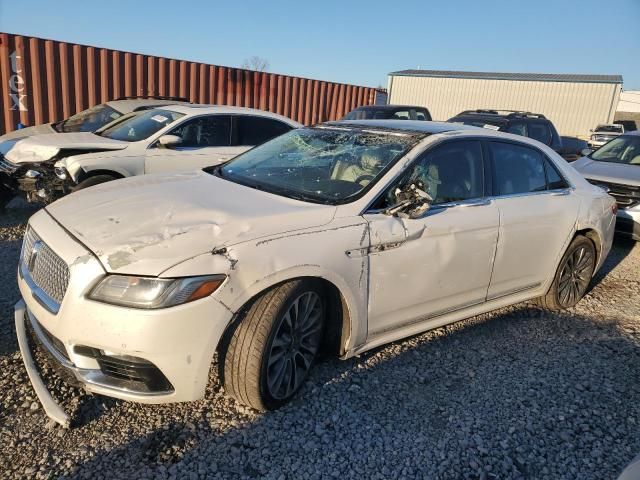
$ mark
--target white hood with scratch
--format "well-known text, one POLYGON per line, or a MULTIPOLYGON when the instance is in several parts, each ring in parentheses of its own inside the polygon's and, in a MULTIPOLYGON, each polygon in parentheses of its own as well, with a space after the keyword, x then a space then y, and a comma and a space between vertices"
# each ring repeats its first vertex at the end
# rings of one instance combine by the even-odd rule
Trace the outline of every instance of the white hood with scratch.
POLYGON ((65 149, 95 151, 96 150, 121 150, 127 147, 130 143, 124 141, 114 140, 90 133, 86 132, 79 132, 75 133, 61 133, 37 135, 17 141, 5 155, 8 160, 15 164, 44 162, 53 158, 62 150, 65 149))
POLYGON ((224 180, 201 171, 168 175, 146 175, 110 182, 71 194, 46 207, 47 212, 83 244, 95 253, 109 272, 154 276, 183 261, 217 248, 263 237, 326 224, 333 218, 336 207, 307 203, 260 191, 224 180))

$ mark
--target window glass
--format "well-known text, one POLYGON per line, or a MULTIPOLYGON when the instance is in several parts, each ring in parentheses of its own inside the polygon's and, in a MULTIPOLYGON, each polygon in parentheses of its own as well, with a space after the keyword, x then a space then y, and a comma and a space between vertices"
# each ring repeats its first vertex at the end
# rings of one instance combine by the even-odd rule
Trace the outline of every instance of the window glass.
POLYGON ((424 112, 419 110, 417 111, 416 112, 416 120, 424 121, 428 120, 427 119, 424 112))
POLYGON ((399 183, 390 189, 386 200, 389 205, 394 204, 393 193, 400 186, 414 183, 429 194, 433 199, 433 205, 438 204, 461 201, 483 197, 483 175, 482 149, 479 141, 460 141, 445 144, 428 152, 403 176, 399 183))
POLYGON ((293 129, 288 125, 279 121, 267 118, 255 116, 237 116, 236 121, 237 129, 236 144, 244 146, 252 146, 261 144, 269 140, 285 133, 293 129))
POLYGON ((167 110, 158 109, 154 109, 139 113, 101 131, 98 135, 116 140, 132 142, 143 140, 147 138, 175 121, 179 118, 184 116, 183 114, 167 110))
POLYGON ((410 118, 410 114, 408 110, 399 110, 394 112, 394 114, 389 118, 394 119, 409 120, 410 118))
POLYGON ((423 138, 424 134, 410 133, 399 133, 347 127, 333 128, 325 127, 295 129, 236 157, 218 170, 218 174, 227 180, 296 199, 330 204, 345 201, 361 192, 380 178, 387 167, 423 138))
POLYGON ((528 125, 529 137, 547 145, 551 144, 552 135, 548 125, 542 122, 533 122, 528 125))
POLYGON ((182 148, 198 148, 224 146, 230 146, 230 117, 222 115, 198 117, 185 122, 170 132, 170 134, 178 136, 182 138, 182 143, 177 147, 182 148))
POLYGON ((634 165, 640 165, 640 136, 632 135, 625 135, 615 138, 590 155, 591 159, 604 162, 620 163, 634 165))
POLYGON ((491 147, 493 158, 497 190, 500 195, 517 194, 522 193, 542 191, 546 189, 545 173, 542 154, 534 149, 514 144, 495 142, 491 142, 491 147))
POLYGON ((100 104, 78 113, 63 121, 55 125, 56 130, 61 133, 78 132, 92 132, 119 118, 123 114, 105 104, 100 104))
POLYGON ((548 189, 551 190, 560 189, 569 187, 568 185, 562 177, 552 162, 546 159, 546 166, 548 189))
POLYGON ((514 123, 509 124, 507 128, 505 130, 506 132, 514 134, 523 136, 527 136, 527 131, 526 124, 523 122, 512 122, 514 123))

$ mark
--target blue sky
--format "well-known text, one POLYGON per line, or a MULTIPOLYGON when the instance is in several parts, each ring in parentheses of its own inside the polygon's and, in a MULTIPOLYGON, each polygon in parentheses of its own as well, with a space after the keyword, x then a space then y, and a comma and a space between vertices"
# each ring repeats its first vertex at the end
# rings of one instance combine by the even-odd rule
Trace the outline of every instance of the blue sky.
POLYGON ((640 89, 640 0, 617 0, 609 3, 601 0, 538 0, 534 1, 500 0, 391 1, 379 2, 353 0, 310 2, 300 1, 163 1, 108 0, 99 2, 20 0, 0 0, 0 31, 30 35, 150 54, 231 66, 240 66, 245 58, 255 55, 268 59, 272 72, 372 86, 386 85, 387 72, 409 68, 518 72, 623 74, 625 90, 640 89))

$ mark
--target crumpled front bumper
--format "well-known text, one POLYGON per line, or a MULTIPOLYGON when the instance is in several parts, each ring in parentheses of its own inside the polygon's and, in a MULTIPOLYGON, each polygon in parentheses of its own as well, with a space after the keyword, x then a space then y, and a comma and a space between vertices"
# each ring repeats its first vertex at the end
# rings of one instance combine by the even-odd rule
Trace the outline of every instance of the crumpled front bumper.
POLYGON ((69 427, 71 419, 57 403, 47 389, 39 375, 29 344, 26 328, 26 307, 24 301, 20 300, 15 307, 15 319, 16 331, 20 350, 29 378, 39 400, 48 416, 65 428, 69 427))

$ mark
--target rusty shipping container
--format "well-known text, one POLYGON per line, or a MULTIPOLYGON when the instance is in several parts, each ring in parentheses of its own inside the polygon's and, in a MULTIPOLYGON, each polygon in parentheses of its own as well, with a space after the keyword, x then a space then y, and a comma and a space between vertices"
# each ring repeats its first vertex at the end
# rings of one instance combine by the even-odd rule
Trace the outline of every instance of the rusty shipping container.
POLYGON ((374 104, 376 90, 372 88, 241 69, 147 55, 5 33, 0 33, 0 66, 1 100, 0 134, 15 130, 19 123, 28 126, 58 121, 97 104, 118 98, 136 96, 163 96, 182 97, 196 103, 242 106, 272 111, 306 124, 338 119, 356 106, 374 104))

